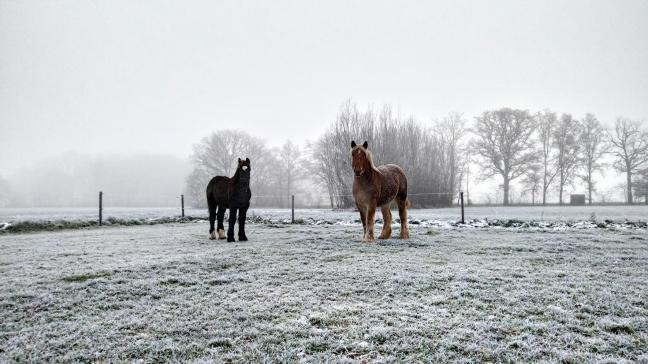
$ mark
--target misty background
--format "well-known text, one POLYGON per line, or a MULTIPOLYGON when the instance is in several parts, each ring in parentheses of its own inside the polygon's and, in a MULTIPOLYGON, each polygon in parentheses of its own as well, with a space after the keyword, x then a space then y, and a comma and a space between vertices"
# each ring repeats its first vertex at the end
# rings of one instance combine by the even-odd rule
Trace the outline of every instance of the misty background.
MULTIPOLYGON (((528 112, 534 134, 525 139, 527 151, 539 158, 541 146, 536 121, 545 108, 555 112, 557 123, 565 114, 581 123, 590 112, 610 133, 621 116, 639 125, 638 143, 645 138, 648 92, 648 3, 644 1, 496 2, 452 1, 420 2, 217 2, 97 1, 17 2, 0 0, 0 207, 95 206, 98 191, 103 189, 107 206, 176 206, 179 194, 187 194, 189 204, 200 205, 200 190, 212 173, 231 174, 226 163, 240 157, 252 158, 254 204, 284 207, 290 194, 298 194, 300 203, 311 206, 348 207, 348 185, 352 180, 343 155, 352 138, 369 141, 379 163, 410 164, 406 170, 418 192, 440 193, 442 197, 418 200, 419 206, 441 206, 468 182, 474 203, 503 203, 502 176, 490 175, 479 149, 478 123, 489 113, 506 108, 528 112), (226 133, 234 133, 246 148, 209 153, 210 145, 223 147, 226 133), (453 147, 442 125, 458 116, 461 138, 453 147), (387 145, 405 145, 407 140, 419 140, 412 148, 390 150, 387 145), (198 163, 205 156, 218 166, 198 163), (389 108, 391 117, 380 119, 389 108)), ((593 202, 627 201, 626 174, 613 166, 618 158, 608 152, 600 157, 593 202)), ((536 161, 529 160, 524 174, 513 179, 508 194, 512 203, 527 203, 540 197, 529 189, 529 180, 537 179, 536 161)), ((587 193, 587 184, 581 179, 583 150, 563 149, 550 142, 552 169, 557 150, 578 158, 564 184, 564 193, 587 193)), ((581 127, 569 128, 563 146, 581 146, 581 127)), ((560 189, 554 181, 548 190, 548 203, 558 203, 560 189)), ((646 167, 643 157, 635 169, 638 184, 646 167)))

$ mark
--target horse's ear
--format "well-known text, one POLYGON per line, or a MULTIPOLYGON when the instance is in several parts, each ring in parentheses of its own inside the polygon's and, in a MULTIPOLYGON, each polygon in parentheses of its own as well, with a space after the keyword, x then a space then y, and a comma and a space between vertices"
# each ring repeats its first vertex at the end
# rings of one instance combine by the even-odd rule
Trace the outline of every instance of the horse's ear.
POLYGON ((364 141, 363 146, 366 150, 368 147, 368 142, 366 141, 364 141))
POLYGON ((249 163, 250 161, 250 159, 248 158, 246 158, 246 162, 249 163))
POLYGON ((352 148, 355 148, 357 146, 356 142, 352 140, 351 145, 352 148))
POLYGON ((241 163, 242 161, 239 157, 238 159, 238 163, 241 163))

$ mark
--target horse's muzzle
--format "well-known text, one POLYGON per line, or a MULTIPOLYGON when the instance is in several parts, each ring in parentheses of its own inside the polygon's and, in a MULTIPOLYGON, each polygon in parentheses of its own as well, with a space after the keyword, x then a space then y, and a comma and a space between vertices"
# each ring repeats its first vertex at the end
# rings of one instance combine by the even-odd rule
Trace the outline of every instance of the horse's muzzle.
POLYGON ((354 170, 354 173, 355 177, 359 177, 363 174, 363 170, 354 170))

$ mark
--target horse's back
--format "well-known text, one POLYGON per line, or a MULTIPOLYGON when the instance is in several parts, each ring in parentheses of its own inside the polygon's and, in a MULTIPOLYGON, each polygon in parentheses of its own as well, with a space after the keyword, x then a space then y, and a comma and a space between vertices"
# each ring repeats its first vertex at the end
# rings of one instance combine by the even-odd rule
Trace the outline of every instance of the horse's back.
POLYGON ((230 177, 224 176, 214 176, 209 182, 207 186, 208 191, 212 189, 224 186, 227 186, 230 180, 230 177))
POLYGON ((206 191, 208 202, 214 202, 217 204, 226 204, 228 195, 228 189, 230 178, 226 176, 214 176, 210 181, 207 186, 206 191))
POLYGON ((384 175, 388 175, 397 176, 400 178, 405 178, 405 175, 403 170, 400 166, 393 164, 385 164, 387 165, 382 165, 377 167, 378 170, 384 175))
POLYGON ((383 177, 383 184, 382 188, 384 193, 379 200, 379 205, 382 202, 387 202, 395 197, 406 199, 407 193, 407 180, 404 171, 400 166, 393 164, 389 164, 385 165, 382 165, 377 168, 383 177))

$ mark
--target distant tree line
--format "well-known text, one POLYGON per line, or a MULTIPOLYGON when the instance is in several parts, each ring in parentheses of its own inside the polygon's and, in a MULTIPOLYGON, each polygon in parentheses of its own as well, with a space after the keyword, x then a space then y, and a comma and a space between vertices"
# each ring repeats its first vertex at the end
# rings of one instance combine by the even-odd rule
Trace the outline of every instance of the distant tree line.
POLYGON ((416 207, 449 206, 455 202, 469 176, 475 183, 494 178, 500 186, 496 202, 486 193, 480 202, 509 204, 530 196, 531 203, 547 204, 555 192, 559 204, 568 203, 566 194, 578 184, 585 187, 587 203, 610 202, 608 193, 598 190, 600 181, 611 168, 625 175, 625 183, 614 188, 623 194, 627 203, 648 203, 648 129, 640 121, 619 117, 609 128, 590 113, 580 118, 547 110, 537 112, 508 108, 484 111, 471 121, 455 111, 439 120, 424 122, 396 112, 388 105, 361 110, 350 100, 342 104, 336 116, 321 136, 301 147, 288 140, 281 147, 271 147, 262 139, 238 130, 219 130, 205 137, 194 146, 190 167, 181 159, 163 155, 113 156, 90 159, 72 154, 50 159, 22 169, 9 178, 0 176, 0 207, 38 206, 43 207, 96 206, 98 190, 104 190, 104 206, 178 206, 178 194, 184 193, 187 206, 205 207, 205 186, 214 175, 233 176, 238 156, 252 159, 252 201, 255 206, 289 207, 291 195, 297 195, 296 206, 327 206, 333 208, 353 207, 351 192, 353 177, 350 165, 350 141, 368 142, 376 164, 396 163, 404 169, 408 177, 410 202, 416 207), (521 194, 512 194, 512 187, 521 194))
POLYGON ((0 178, 0 207, 96 207, 98 202, 98 191, 104 191, 104 207, 157 207, 180 206, 179 198, 184 186, 184 177, 189 171, 186 160, 168 155, 118 155, 98 157, 91 157, 67 153, 61 156, 52 157, 25 167, 5 179, 0 178))
POLYGON ((580 119, 548 110, 533 113, 526 110, 504 108, 485 111, 471 121, 455 111, 440 120, 424 123, 412 117, 395 113, 389 105, 361 110, 351 101, 346 101, 324 134, 301 149, 289 141, 280 148, 271 148, 262 140, 241 131, 224 130, 213 133, 195 145, 192 156, 193 170, 187 180, 187 195, 194 206, 204 206, 204 189, 210 178, 216 175, 233 175, 237 157, 248 157, 252 160, 253 180, 253 202, 258 206, 287 207, 292 194, 299 194, 299 203, 313 205, 324 200, 331 208, 345 208, 353 206, 351 191, 353 177, 350 165, 350 140, 367 141, 377 165, 392 163, 400 165, 408 175, 410 202, 417 207, 449 206, 456 200, 462 181, 467 179, 469 163, 476 163, 480 169, 474 178, 481 180, 495 178, 501 181, 503 205, 511 204, 511 187, 514 182, 531 196, 532 203, 547 204, 549 192, 556 191, 559 205, 567 202, 566 190, 577 182, 582 182, 586 189, 586 199, 590 205, 597 190, 597 181, 609 166, 626 175, 624 194, 628 203, 648 200, 648 132, 640 122, 621 117, 608 129, 591 113, 580 119), (604 162, 613 159, 611 165, 604 162))
POLYGON ((562 114, 559 118, 556 113, 548 110, 532 114, 525 110, 503 108, 496 110, 483 112, 475 121, 474 133, 475 137, 471 145, 483 163, 484 177, 499 175, 502 180, 504 205, 509 205, 509 189, 511 181, 523 177, 522 183, 533 193, 534 201, 536 191, 541 190, 543 204, 547 204, 547 194, 552 186, 558 191, 559 204, 563 204, 565 187, 574 183, 577 178, 586 184, 589 205, 593 200, 592 195, 596 190, 595 173, 602 173, 605 166, 602 162, 605 153, 614 156, 613 167, 618 171, 626 174, 626 202, 632 204, 640 198, 648 198, 645 182, 648 165, 648 131, 643 130, 640 122, 618 117, 611 131, 604 127, 594 115, 588 113, 580 120, 574 118, 569 114, 562 114))
POLYGON ((268 148, 265 142, 244 132, 232 130, 217 131, 196 144, 192 155, 193 171, 187 179, 187 195, 193 206, 204 206, 206 183, 215 175, 233 175, 237 157, 249 157, 252 161, 252 173, 253 203, 258 206, 270 206, 287 207, 291 195, 299 193, 299 203, 312 205, 325 199, 329 207, 343 208, 352 206, 351 186, 353 179, 350 164, 350 143, 352 139, 368 141, 376 164, 396 163, 403 167, 408 174, 410 199, 413 206, 446 206, 452 203, 458 186, 463 151, 461 142, 465 121, 461 114, 454 113, 437 123, 430 129, 412 118, 395 115, 389 106, 383 106, 379 112, 369 109, 361 112, 354 103, 348 101, 342 105, 339 113, 327 132, 314 142, 308 144, 304 151, 289 141, 281 148, 268 148), (318 192, 317 185, 325 191, 325 196, 318 192))

